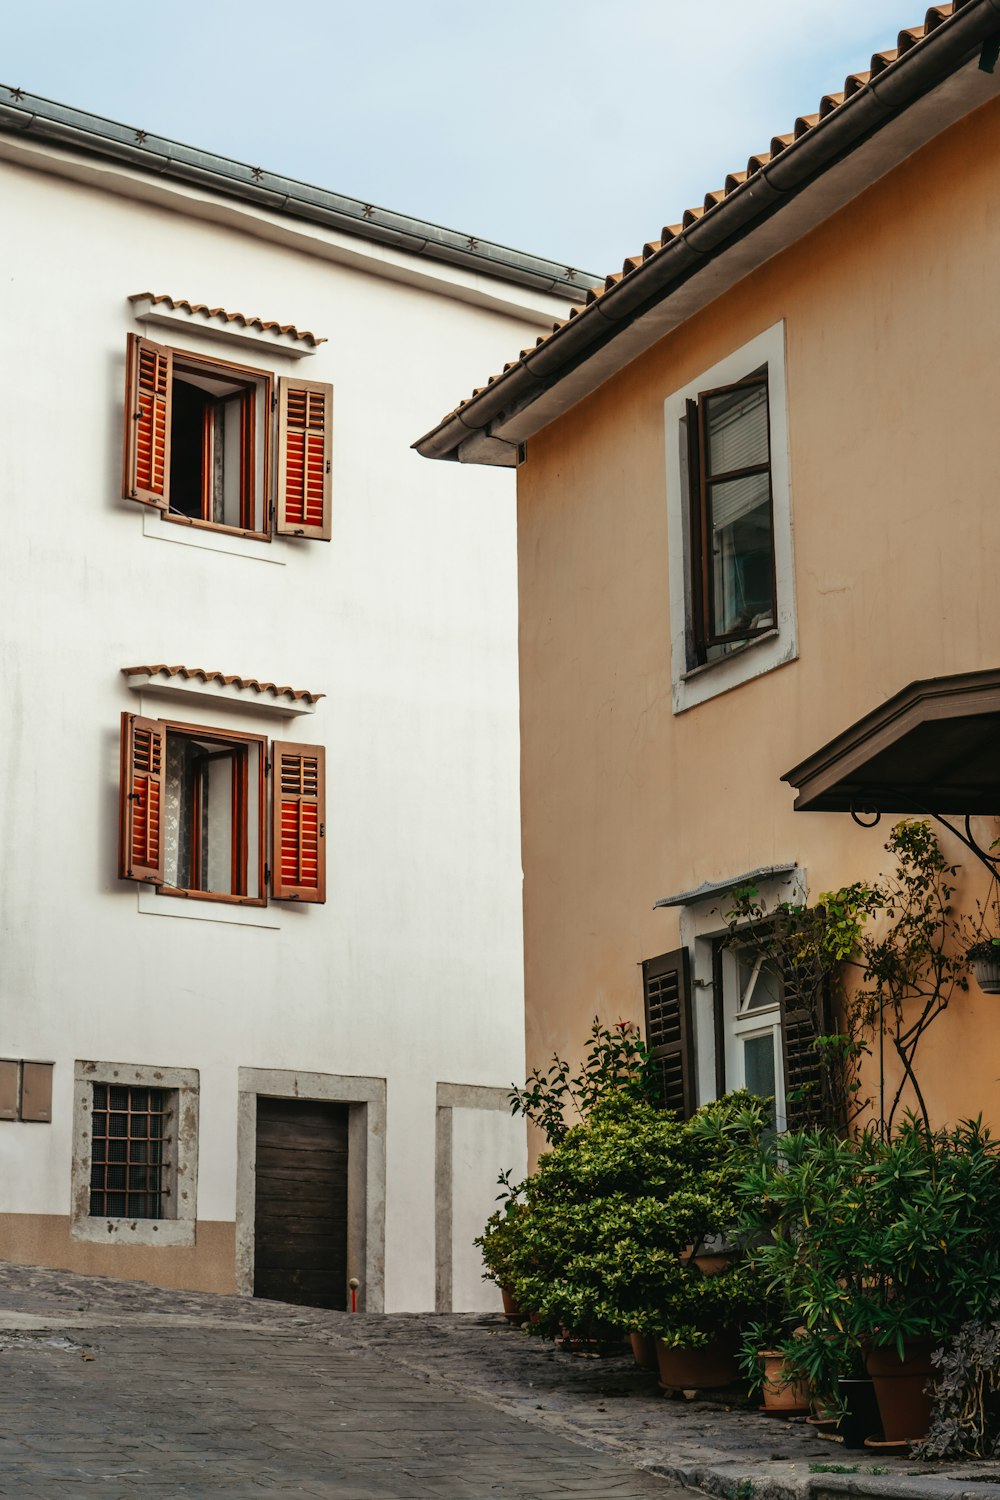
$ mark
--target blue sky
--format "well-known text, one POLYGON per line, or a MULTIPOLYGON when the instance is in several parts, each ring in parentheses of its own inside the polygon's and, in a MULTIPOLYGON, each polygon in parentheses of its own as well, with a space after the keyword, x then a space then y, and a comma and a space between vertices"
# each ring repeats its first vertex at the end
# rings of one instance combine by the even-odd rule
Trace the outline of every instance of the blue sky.
POLYGON ((355 1, 173 0, 169 7, 146 7, 133 0, 36 0, 5 15, 0 81, 438 223, 601 273, 611 270, 758 151, 867 61, 925 13, 913 0, 637 0, 626 6, 593 0, 512 0, 477 6, 445 0, 385 0, 366 9, 355 1))

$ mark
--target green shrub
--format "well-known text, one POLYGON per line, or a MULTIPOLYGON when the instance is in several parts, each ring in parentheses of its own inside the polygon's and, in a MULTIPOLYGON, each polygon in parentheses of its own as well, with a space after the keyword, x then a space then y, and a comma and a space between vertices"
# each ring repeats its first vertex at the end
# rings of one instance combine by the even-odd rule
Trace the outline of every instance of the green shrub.
POLYGON ((707 1278, 680 1256, 689 1248, 725 1235, 736 1217, 738 1182, 755 1153, 769 1119, 766 1104, 742 1093, 703 1107, 688 1123, 619 1092, 594 1105, 585 1123, 570 1130, 540 1161, 537 1173, 522 1184, 523 1206, 507 1265, 517 1300, 537 1314, 537 1332, 551 1336, 566 1328, 580 1335, 602 1338, 631 1329, 659 1335, 672 1345, 700 1346, 748 1316, 758 1297, 759 1276, 743 1264, 722 1275, 707 1278))

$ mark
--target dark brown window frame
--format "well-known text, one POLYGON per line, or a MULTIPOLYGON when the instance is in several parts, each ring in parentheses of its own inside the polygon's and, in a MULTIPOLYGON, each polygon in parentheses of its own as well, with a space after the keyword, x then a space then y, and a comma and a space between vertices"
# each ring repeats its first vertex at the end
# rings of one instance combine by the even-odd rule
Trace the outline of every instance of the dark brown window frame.
POLYGON ((240 526, 232 526, 209 519, 211 495, 208 479, 210 469, 209 452, 212 439, 208 417, 211 408, 206 405, 202 437, 203 450, 202 469, 201 517, 190 517, 166 507, 161 511, 164 521, 230 535, 237 535, 270 543, 272 538, 273 483, 271 441, 271 415, 275 402, 273 373, 215 357, 199 355, 173 346, 166 346, 172 355, 171 381, 185 372, 210 376, 213 372, 243 389, 240 406, 241 425, 240 526), (263 433, 262 494, 257 496, 257 399, 264 407, 263 433), (253 518, 259 500, 264 525, 262 530, 255 527, 253 518))
POLYGON ((709 651, 717 646, 741 644, 770 633, 777 627, 777 589, 774 535, 774 513, 771 450, 771 401, 767 367, 761 371, 725 385, 698 392, 696 398, 686 400, 691 557, 690 562, 693 643, 696 664, 707 664, 709 651), (711 489, 713 485, 763 474, 767 474, 770 535, 771 592, 774 609, 771 624, 722 633, 715 632, 715 584, 711 540, 711 489), (768 433, 768 462, 717 474, 709 472, 705 414, 708 402, 712 397, 755 386, 765 387, 768 433))
MULTIPOLYGON (((232 847, 232 883, 235 889, 229 893, 209 892, 164 884, 156 886, 158 893, 167 896, 245 906, 266 906, 267 828, 266 780, 269 756, 268 737, 163 719, 164 743, 169 734, 220 744, 219 756, 236 749, 233 766, 232 847), (258 827, 257 896, 248 896, 250 791, 249 758, 248 750, 251 743, 259 746, 257 786, 258 827)), ((201 858, 199 829, 201 802, 201 777, 194 787, 192 814, 192 859, 199 874, 201 858)), ((210 751, 198 757, 206 763, 214 756, 210 751)))

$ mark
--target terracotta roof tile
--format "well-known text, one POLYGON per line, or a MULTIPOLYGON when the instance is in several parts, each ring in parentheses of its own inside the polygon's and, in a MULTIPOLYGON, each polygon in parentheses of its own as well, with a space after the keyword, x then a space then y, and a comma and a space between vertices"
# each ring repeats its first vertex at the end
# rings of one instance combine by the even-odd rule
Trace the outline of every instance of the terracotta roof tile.
POLYGON ((230 686, 279 697, 284 697, 292 701, 314 703, 327 695, 306 690, 298 690, 289 686, 196 667, 190 667, 182 665, 148 664, 121 668, 122 674, 128 677, 139 675, 158 676, 188 680, 194 679, 207 684, 214 682, 221 686, 230 686))
POLYGON ((180 310, 222 323, 236 323, 243 327, 257 329, 264 332, 279 334, 307 344, 313 347, 328 341, 325 337, 318 336, 307 330, 301 330, 291 324, 281 324, 275 320, 265 320, 255 315, 247 315, 237 311, 229 311, 221 307, 211 307, 203 303, 192 303, 187 299, 175 298, 168 294, 154 294, 149 291, 130 295, 128 300, 134 303, 148 301, 154 305, 165 304, 168 308, 180 310))
MULTIPOLYGON (((540 336, 533 348, 522 350, 519 358, 505 365, 502 374, 509 372, 561 330, 570 319, 586 313, 590 306, 674 239, 682 235, 763 169, 793 143, 808 135, 848 100, 967 4, 970 0, 951 0, 951 3, 934 5, 926 12, 925 21, 899 32, 898 46, 873 54, 869 70, 848 75, 842 90, 823 94, 818 112, 798 117, 792 131, 772 137, 769 150, 750 156, 745 170, 737 170, 726 176, 724 188, 707 194, 702 205, 687 208, 680 223, 664 227, 659 239, 646 242, 641 255, 626 258, 621 272, 612 272, 605 279, 604 285, 590 288, 587 292, 584 306, 572 308, 568 319, 561 319, 554 323, 551 332, 540 336)), ((490 376, 486 386, 477 387, 472 397, 464 398, 454 410, 460 410, 503 375, 490 376)))

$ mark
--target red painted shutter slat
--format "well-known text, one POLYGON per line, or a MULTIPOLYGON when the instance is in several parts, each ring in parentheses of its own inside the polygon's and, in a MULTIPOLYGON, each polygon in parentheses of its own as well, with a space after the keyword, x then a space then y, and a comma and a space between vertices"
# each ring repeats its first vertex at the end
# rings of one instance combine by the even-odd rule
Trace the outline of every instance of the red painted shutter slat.
POLYGON ((333 388, 330 384, 285 378, 279 381, 278 428, 278 479, 275 529, 279 534, 326 540, 331 538, 332 456, 332 416, 333 388))
POLYGON ((173 350, 129 333, 127 349, 126 371, 123 495, 127 498, 166 509, 169 503, 169 471, 173 350))
POLYGON ((272 752, 272 892, 274 899, 318 903, 325 902, 325 749, 321 746, 274 742, 272 752))
POLYGON ((161 722, 123 712, 121 724, 121 755, 119 837, 119 878, 163 884, 162 810, 165 757, 165 734, 161 722))

